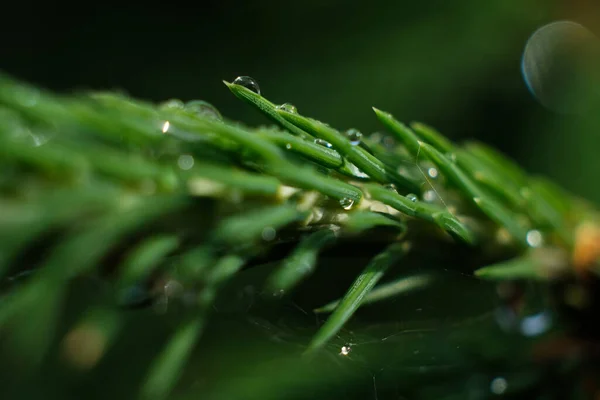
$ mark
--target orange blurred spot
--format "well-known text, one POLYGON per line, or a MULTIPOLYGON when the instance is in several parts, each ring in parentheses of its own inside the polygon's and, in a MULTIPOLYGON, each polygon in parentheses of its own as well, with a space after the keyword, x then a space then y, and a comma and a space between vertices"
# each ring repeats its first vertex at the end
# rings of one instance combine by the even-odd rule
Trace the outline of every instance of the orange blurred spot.
POLYGON ((586 276, 591 268, 600 258, 600 227, 592 223, 583 223, 576 229, 575 244, 573 255, 573 265, 576 273, 582 276, 586 276))
POLYGON ((63 355, 67 361, 75 367, 82 369, 89 369, 95 366, 104 353, 106 341, 105 336, 95 326, 83 324, 77 327, 69 332, 65 337, 62 344, 62 349, 63 355))

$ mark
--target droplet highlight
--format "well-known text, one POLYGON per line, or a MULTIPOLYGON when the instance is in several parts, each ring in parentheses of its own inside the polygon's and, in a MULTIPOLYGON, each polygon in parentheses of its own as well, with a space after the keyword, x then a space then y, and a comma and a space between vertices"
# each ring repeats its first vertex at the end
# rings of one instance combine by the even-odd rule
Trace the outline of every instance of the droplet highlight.
POLYGON ((406 198, 412 202, 417 202, 418 198, 417 195, 411 193, 406 195, 406 198))
POLYGON ((239 85, 244 87, 260 95, 261 93, 259 86, 256 80, 251 77, 247 76, 238 76, 233 82, 233 84, 239 85))
POLYGON ((339 201, 339 202, 343 209, 346 210, 350 210, 353 206, 355 202, 353 199, 349 198, 344 198, 339 201))
POLYGON ((391 184, 386 184, 384 187, 387 189, 396 193, 398 193, 397 188, 394 184, 390 183, 391 184))
POLYGON ((346 131, 344 135, 346 136, 352 145, 357 145, 361 142, 363 134, 359 131, 356 129, 350 129, 346 131))
POLYGON ((433 178, 433 179, 437 178, 439 174, 437 169, 433 167, 432 167, 428 169, 428 173, 429 177, 433 178))
POLYGON ((539 247, 544 244, 543 243, 543 237, 540 231, 536 230, 529 230, 526 236, 526 240, 529 246, 534 248, 539 247))
POLYGON ((211 104, 205 101, 201 100, 193 100, 186 103, 185 108, 186 111, 193 113, 198 116, 218 120, 222 120, 222 116, 218 109, 211 104))
POLYGON ((315 139, 314 142, 315 144, 328 148, 332 148, 332 145, 328 142, 322 139, 315 139))
POLYGON ((351 346, 347 344, 347 345, 342 346, 339 354, 343 356, 349 356, 352 351, 352 350, 351 346))
POLYGON ((285 111, 285 112, 297 114, 297 109, 293 104, 289 103, 285 103, 275 107, 279 110, 285 111))
POLYGON ((178 99, 170 99, 160 104, 160 108, 166 110, 175 110, 182 109, 185 107, 184 102, 178 99))

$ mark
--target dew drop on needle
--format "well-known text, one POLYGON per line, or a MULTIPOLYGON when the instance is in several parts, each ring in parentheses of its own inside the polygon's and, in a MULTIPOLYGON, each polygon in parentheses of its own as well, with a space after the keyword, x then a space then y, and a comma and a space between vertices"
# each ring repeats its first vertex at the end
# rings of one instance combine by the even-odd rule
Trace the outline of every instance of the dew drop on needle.
POLYGON ((322 139, 315 139, 314 142, 316 144, 327 148, 331 148, 333 146, 330 143, 322 139))
POLYGON ((255 93, 260 95, 261 93, 259 86, 256 80, 248 76, 239 76, 233 81, 233 85, 234 84, 245 87, 255 93))
POLYGON ((194 114, 198 116, 218 120, 222 120, 222 116, 218 109, 211 104, 205 101, 201 100, 194 100, 186 103, 185 110, 194 114))
POLYGON ((361 132, 356 129, 350 129, 345 132, 346 139, 347 137, 348 139, 352 145, 357 145, 361 143, 362 137, 363 136, 361 132))
POLYGON ((343 209, 346 210, 350 210, 353 206, 355 202, 353 199, 349 198, 344 198, 339 201, 339 202, 343 209))
POLYGON ((281 110, 289 113, 293 113, 295 114, 298 112, 296 107, 292 104, 288 103, 285 103, 278 106, 277 107, 278 110, 281 110))

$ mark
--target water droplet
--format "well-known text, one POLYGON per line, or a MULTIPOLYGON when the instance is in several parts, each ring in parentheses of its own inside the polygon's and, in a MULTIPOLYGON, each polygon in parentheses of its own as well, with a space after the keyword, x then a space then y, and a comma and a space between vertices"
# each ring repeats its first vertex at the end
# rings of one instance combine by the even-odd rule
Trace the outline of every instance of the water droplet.
POLYGON ((261 94, 259 86, 256 80, 248 76, 238 76, 233 82, 233 84, 239 85, 244 87, 260 95, 261 94))
POLYGON ((384 187, 389 190, 394 191, 392 192, 398 193, 396 186, 394 184, 390 183, 391 184, 386 184, 384 187))
POLYGON ((333 147, 332 146, 330 143, 322 139, 315 139, 314 142, 315 144, 323 146, 329 148, 333 147))
POLYGON ((184 104, 181 100, 177 99, 170 99, 160 104, 160 108, 163 109, 182 109, 184 108, 184 104))
POLYGON ((339 201, 339 202, 343 209, 346 210, 350 210, 353 206, 355 202, 353 199, 349 198, 344 198, 339 201))
POLYGON ((345 132, 345 135, 351 143, 353 145, 357 145, 361 143, 362 137, 363 136, 361 132, 356 129, 350 129, 345 132))
POLYGON ((352 163, 349 163, 347 164, 348 168, 353 175, 358 178, 365 179, 369 178, 369 175, 360 170, 356 165, 352 163))
POLYGON ((287 150, 291 150, 292 149, 292 145, 289 143, 288 142, 285 146, 287 150))
POLYGON ((449 152, 450 153, 446 153, 446 157, 450 162, 455 163, 456 161, 456 157, 455 153, 449 152))
POLYGON ((189 155, 185 154, 187 155, 183 155, 179 156, 178 161, 178 166, 183 170, 188 170, 192 168, 194 164, 194 160, 193 156, 189 155))
POLYGON ((276 235, 276 230, 272 227, 265 227, 262 232, 261 235, 262 239, 266 241, 271 241, 275 239, 276 235))
POLYGON ((217 120, 222 120, 222 116, 216 107, 205 101, 199 100, 194 100, 186 103, 185 110, 195 114, 199 116, 217 120))
POLYGON ((347 344, 341 347, 340 352, 339 354, 343 356, 348 356, 352 351, 352 350, 351 346, 347 344))
POLYGON ((490 391, 495 394, 497 395, 501 395, 505 392, 508 387, 508 384, 505 378, 501 377, 497 377, 492 380, 492 381, 490 385, 490 391))
POLYGON ((278 106, 277 105, 277 109, 287 112, 296 114, 297 113, 297 109, 293 104, 287 103, 285 103, 278 106))
POLYGON ((436 168, 432 167, 428 169, 428 174, 431 178, 435 178, 434 179, 438 177, 438 170, 436 168))
POLYGON ((406 195, 406 198, 412 202, 416 202, 418 199, 417 195, 411 193, 406 195))
POLYGON ((529 230, 526 236, 527 243, 528 243, 530 247, 540 247, 543 243, 543 237, 540 231, 536 230, 529 230))
POLYGON ((433 202, 437 197, 437 196, 434 190, 427 190, 423 195, 423 199, 427 202, 433 202))
POLYGON ((170 127, 170 123, 169 121, 165 121, 162 126, 162 129, 161 129, 163 133, 167 133, 170 127))
POLYGON ((566 114, 575 114, 583 112, 591 105, 589 100, 598 96, 597 85, 599 81, 598 66, 600 66, 600 43, 595 35, 586 28, 579 24, 571 21, 558 21, 546 25, 536 30, 528 40, 524 50, 521 65, 522 74, 528 88, 535 98, 545 107, 553 111, 566 114))

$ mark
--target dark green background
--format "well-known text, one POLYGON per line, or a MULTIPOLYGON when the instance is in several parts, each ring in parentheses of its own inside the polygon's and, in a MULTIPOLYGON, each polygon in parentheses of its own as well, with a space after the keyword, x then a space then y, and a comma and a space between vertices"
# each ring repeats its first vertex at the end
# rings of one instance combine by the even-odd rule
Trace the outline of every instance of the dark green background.
POLYGON ((275 102, 292 102, 305 114, 322 119, 339 128, 357 127, 367 134, 379 128, 370 106, 388 110, 404 121, 424 120, 454 139, 478 137, 517 158, 532 171, 547 173, 575 192, 599 200, 600 190, 589 184, 599 169, 594 152, 599 148, 600 136, 590 133, 580 118, 566 118, 545 110, 528 92, 520 73, 520 60, 527 38, 541 25, 560 19, 573 19, 594 30, 595 3, 584 0, 492 0, 366 1, 313 0, 293 2, 224 0, 199 2, 185 7, 172 4, 114 5, 103 3, 82 5, 78 8, 61 8, 54 4, 24 5, 5 14, 0 67, 15 76, 60 92, 76 89, 122 89, 136 97, 159 101, 175 97, 183 100, 204 99, 216 105, 226 116, 252 124, 266 123, 262 117, 230 95, 220 81, 233 79, 240 74, 257 78, 265 95, 275 102))

